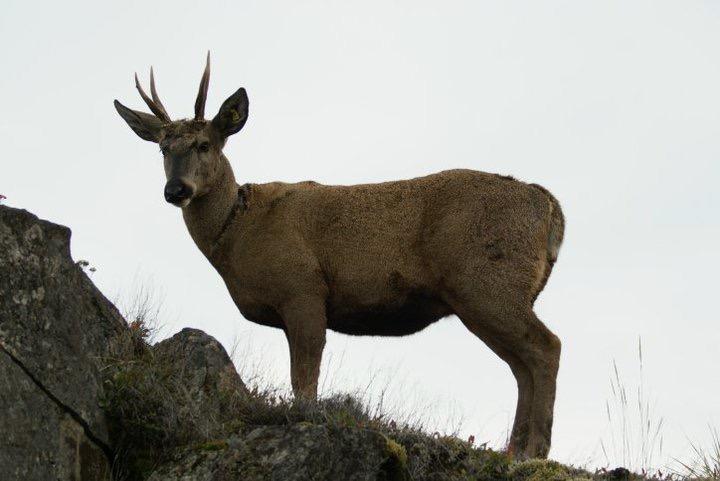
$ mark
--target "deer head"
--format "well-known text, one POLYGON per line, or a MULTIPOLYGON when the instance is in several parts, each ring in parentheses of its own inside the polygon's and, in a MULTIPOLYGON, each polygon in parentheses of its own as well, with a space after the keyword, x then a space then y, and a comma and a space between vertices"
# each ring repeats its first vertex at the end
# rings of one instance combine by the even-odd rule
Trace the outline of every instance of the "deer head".
POLYGON ((210 57, 208 52, 205 70, 202 77, 195 105, 195 115, 193 119, 172 120, 159 98, 156 90, 153 69, 150 70, 150 97, 143 91, 136 73, 135 78, 136 87, 152 114, 130 109, 115 100, 114 105, 120 115, 137 135, 145 140, 158 143, 164 159, 164 167, 167 181, 164 190, 165 200, 179 207, 186 207, 192 200, 209 192, 218 181, 223 169, 223 163, 227 162, 222 153, 227 137, 241 130, 248 117, 248 99, 245 89, 241 88, 225 100, 216 116, 210 121, 203 119, 208 89, 210 72, 210 57))

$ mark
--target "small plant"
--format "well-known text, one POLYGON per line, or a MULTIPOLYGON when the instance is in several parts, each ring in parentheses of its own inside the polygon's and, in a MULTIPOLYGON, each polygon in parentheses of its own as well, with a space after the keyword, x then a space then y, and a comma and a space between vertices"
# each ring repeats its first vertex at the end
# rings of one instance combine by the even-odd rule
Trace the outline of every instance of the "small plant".
POLYGON ((76 262, 76 264, 80 267, 85 271, 89 272, 90 274, 91 275, 95 273, 97 269, 95 266, 90 265, 90 262, 86 260, 82 259, 81 259, 76 262))
POLYGON ((131 331, 134 336, 148 344, 154 344, 158 339, 160 330, 162 329, 161 314, 163 306, 163 299, 156 288, 150 283, 142 283, 136 288, 131 296, 117 296, 114 302, 119 308, 122 315, 127 321, 131 331))

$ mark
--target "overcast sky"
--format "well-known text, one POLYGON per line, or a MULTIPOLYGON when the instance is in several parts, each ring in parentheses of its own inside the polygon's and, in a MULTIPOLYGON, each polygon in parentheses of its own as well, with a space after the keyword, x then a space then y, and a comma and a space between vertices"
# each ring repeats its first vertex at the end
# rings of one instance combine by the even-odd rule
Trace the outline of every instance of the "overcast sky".
MULTIPOLYGON (((459 166, 510 175, 548 187, 560 200, 567 218, 566 241, 536 312, 563 341, 552 456, 563 461, 603 460, 598 440, 610 438, 605 402, 612 397, 609 382, 614 359, 631 392, 638 386, 637 340, 642 337, 646 396, 664 421, 664 459, 685 454, 689 439, 706 441, 708 422, 720 427, 720 322, 717 304, 720 233, 720 3, 711 1, 576 1, 429 2, 411 1, 313 2, 25 2, 5 0, 0 21, 2 115, 0 119, 0 191, 11 204, 72 228, 72 254, 97 266, 93 279, 108 297, 130 296, 140 283, 152 286, 162 298, 167 335, 189 325, 209 332, 229 348, 235 338, 251 351, 276 386, 289 386, 287 346, 282 332, 252 324, 240 317, 221 280, 190 239, 178 210, 163 201, 164 174, 157 146, 136 137, 112 108, 114 98, 135 109, 145 108, 131 78, 136 70, 147 85, 149 67, 154 64, 160 96, 172 117, 190 117, 206 51, 211 49, 213 66, 207 110, 209 116, 239 86, 247 88, 251 115, 243 131, 229 140, 225 150, 240 183, 313 179, 324 183, 349 184, 409 178, 459 166)), ((429 417, 429 429, 451 429, 462 419, 461 433, 497 444, 512 421, 517 388, 508 368, 454 318, 448 318, 413 336, 400 339, 329 337, 323 374, 326 391, 363 389, 374 395, 389 382, 389 393, 429 417)))

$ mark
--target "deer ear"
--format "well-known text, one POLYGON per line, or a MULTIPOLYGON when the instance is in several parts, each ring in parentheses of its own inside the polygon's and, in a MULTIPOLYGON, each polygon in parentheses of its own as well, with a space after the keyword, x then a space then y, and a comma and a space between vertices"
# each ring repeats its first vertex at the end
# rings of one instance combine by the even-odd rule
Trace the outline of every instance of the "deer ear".
POLYGON ((115 99, 114 106, 120 115, 138 136, 147 141, 158 142, 163 125, 162 121, 153 115, 129 109, 115 99))
POLYGON ((238 132, 244 125, 248 117, 248 112, 249 102, 247 94, 244 88, 240 88, 223 103, 218 113, 212 120, 212 124, 215 128, 223 137, 227 137, 238 132))

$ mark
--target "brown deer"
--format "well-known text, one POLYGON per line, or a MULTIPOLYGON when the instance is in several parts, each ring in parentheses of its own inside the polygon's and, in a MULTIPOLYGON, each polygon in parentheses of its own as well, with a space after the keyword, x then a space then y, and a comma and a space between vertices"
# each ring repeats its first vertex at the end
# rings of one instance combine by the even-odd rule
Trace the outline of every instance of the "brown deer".
POLYGON ((323 185, 310 181, 297 183, 237 184, 230 164, 222 151, 228 137, 242 129, 248 117, 248 98, 243 87, 227 98, 212 121, 203 119, 210 72, 209 54, 197 97, 194 118, 172 121, 157 95, 152 68, 150 74, 151 98, 144 92, 135 75, 137 89, 153 115, 129 109, 115 99, 117 112, 142 139, 160 144, 167 181, 163 192, 167 202, 179 206, 192 239, 222 277, 241 314, 248 320, 284 330, 289 345, 292 387, 295 395, 315 399, 326 329, 353 335, 400 336, 415 333, 443 317, 456 314, 466 327, 508 364, 517 381, 519 394, 509 449, 523 457, 545 457, 549 451, 561 342, 533 313, 533 303, 546 284, 563 239, 564 219, 558 201, 543 187, 492 174, 468 170, 452 170, 409 180, 350 186, 323 185))

